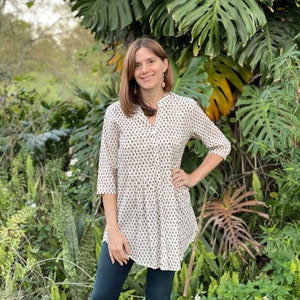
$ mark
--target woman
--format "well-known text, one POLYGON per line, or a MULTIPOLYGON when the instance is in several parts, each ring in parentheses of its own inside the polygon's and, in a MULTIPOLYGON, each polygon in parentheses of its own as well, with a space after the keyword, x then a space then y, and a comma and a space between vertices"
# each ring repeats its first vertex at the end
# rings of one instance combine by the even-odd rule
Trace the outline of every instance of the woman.
POLYGON ((189 188, 193 187, 215 168, 230 153, 230 144, 223 134, 207 117, 193 99, 182 97, 172 92, 173 78, 171 67, 165 52, 157 42, 148 38, 142 38, 133 42, 129 48, 124 61, 119 100, 108 107, 105 115, 100 152, 98 182, 98 193, 102 198, 106 219, 106 227, 92 296, 93 300, 109 300, 118 299, 124 282, 133 263, 147 267, 146 300, 170 300, 174 272, 179 269, 185 251, 195 236, 197 226, 190 200, 189 188), (182 157, 187 141, 192 138, 199 138, 209 149, 209 153, 201 165, 190 174, 185 173, 180 167, 182 157))

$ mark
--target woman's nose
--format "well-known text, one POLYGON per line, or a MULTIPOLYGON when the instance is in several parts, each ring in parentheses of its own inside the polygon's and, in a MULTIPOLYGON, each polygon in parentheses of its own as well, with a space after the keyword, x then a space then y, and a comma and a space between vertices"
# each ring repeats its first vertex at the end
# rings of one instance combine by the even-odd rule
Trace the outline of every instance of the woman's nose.
POLYGON ((144 73, 146 72, 148 68, 146 64, 142 64, 141 66, 141 70, 143 74, 144 73))

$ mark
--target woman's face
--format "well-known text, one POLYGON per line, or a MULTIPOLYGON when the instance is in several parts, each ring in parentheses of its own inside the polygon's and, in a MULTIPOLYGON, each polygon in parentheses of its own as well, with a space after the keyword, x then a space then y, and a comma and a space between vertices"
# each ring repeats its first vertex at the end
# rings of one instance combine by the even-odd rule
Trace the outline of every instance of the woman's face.
POLYGON ((148 48, 142 47, 136 51, 135 56, 135 68, 134 77, 138 85, 140 86, 141 90, 148 91, 152 91, 159 90, 163 89, 162 84, 164 77, 164 73, 167 69, 168 65, 168 59, 163 60, 163 61, 152 52, 148 48))

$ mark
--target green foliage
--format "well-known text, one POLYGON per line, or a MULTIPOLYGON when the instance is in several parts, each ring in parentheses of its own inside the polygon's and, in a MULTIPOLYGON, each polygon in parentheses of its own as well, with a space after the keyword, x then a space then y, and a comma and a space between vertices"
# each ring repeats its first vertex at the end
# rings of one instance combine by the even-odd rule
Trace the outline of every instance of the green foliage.
POLYGON ((86 116, 82 125, 75 130, 70 139, 73 154, 77 161, 77 165, 81 168, 83 174, 88 175, 92 177, 97 171, 97 167, 102 129, 105 111, 108 105, 117 100, 117 84, 114 79, 112 86, 108 86, 100 92, 99 90, 92 95, 84 93, 81 89, 77 89, 77 95, 89 103, 95 105, 89 105, 86 116), (96 103, 97 99, 100 103, 96 103))
POLYGON ((277 285, 277 283, 271 281, 266 275, 253 282, 250 281, 245 284, 239 282, 238 277, 238 273, 225 272, 223 276, 220 279, 219 284, 217 281, 213 281, 209 289, 208 296, 200 299, 211 299, 209 300, 218 299, 230 300, 249 299, 275 299, 279 300, 290 299, 294 299, 289 292, 289 288, 284 286, 277 285))
POLYGON ((265 238, 263 242, 265 242, 266 246, 263 253, 270 258, 266 265, 262 269, 263 272, 270 274, 270 278, 279 285, 285 286, 289 286, 292 293, 295 296, 299 295, 299 258, 300 240, 298 232, 299 232, 299 225, 296 223, 288 223, 284 228, 280 229, 275 226, 271 228, 263 228, 265 233, 265 238))
POLYGON ((293 261, 291 263, 291 272, 294 276, 294 278, 293 285, 294 283, 293 295, 297 298, 299 298, 300 296, 300 261, 298 257, 295 257, 293 261))
POLYGON ((52 123, 52 113, 55 117, 55 110, 61 108, 61 106, 55 107, 55 105, 51 106, 47 106, 40 100, 40 96, 34 90, 28 91, 23 89, 15 93, 6 92, 3 97, 3 104, 0 109, 0 121, 1 135, 0 154, 3 159, 2 162, 5 164, 13 160, 14 156, 24 147, 31 154, 34 161, 44 163, 47 159, 52 158, 55 152, 56 157, 65 156, 69 146, 66 142, 71 130, 67 128, 69 124, 59 124, 61 128, 55 128, 55 122, 52 123))
POLYGON ((72 283, 69 288, 72 299, 78 299, 78 300, 87 298, 90 291, 89 287, 90 283, 93 279, 92 275, 95 271, 96 267, 95 244, 94 229, 92 220, 86 220, 86 215, 76 216, 71 204, 69 200, 58 193, 53 193, 52 196, 53 202, 54 222, 60 242, 62 246, 62 256, 64 267, 64 271, 66 276, 66 280, 72 283), (79 223, 81 218, 83 218, 83 224, 79 223), (80 226, 83 226, 83 231, 80 235, 81 230, 80 226), (80 283, 80 285, 76 285, 75 283, 80 283))
POLYGON ((253 70, 259 67, 259 74, 262 75, 262 82, 268 79, 269 73, 274 60, 278 56, 283 54, 291 49, 295 42, 295 37, 298 33, 299 29, 296 24, 300 16, 300 10, 295 1, 291 0, 289 1, 274 1, 274 5, 272 2, 272 10, 266 10, 267 23, 262 30, 257 32, 244 48, 241 44, 238 44, 236 54, 239 64, 244 65, 249 64, 253 70))
POLYGON ((207 73, 203 72, 206 59, 203 57, 195 57, 190 60, 188 64, 185 68, 180 70, 173 62, 172 64, 172 68, 174 75, 174 86, 173 91, 183 96, 191 97, 198 100, 202 107, 207 107, 209 102, 208 100, 211 94, 212 90, 206 83, 207 79, 207 73), (183 72, 183 74, 180 73, 183 72))
POLYGON ((241 120, 242 135, 246 138, 248 149, 252 156, 259 154, 263 156, 275 152, 284 152, 286 148, 291 148, 294 144, 295 139, 299 139, 299 130, 300 126, 299 119, 295 114, 295 110, 287 102, 295 101, 293 99, 294 94, 292 95, 283 94, 282 88, 277 85, 276 86, 267 88, 266 90, 261 90, 254 86, 246 86, 241 97, 239 99, 237 104, 241 106, 237 112, 237 118, 241 120))
MULTIPOLYGON (((240 222, 246 222, 261 251, 243 265, 236 251, 229 251, 228 255, 215 255, 209 242, 211 230, 206 230, 197 245, 196 256, 187 297, 182 296, 188 272, 187 264, 193 248, 188 249, 181 269, 175 276, 171 299, 299 299, 299 224, 298 220, 299 202, 299 131, 299 52, 296 45, 299 41, 299 9, 295 0, 284 1, 278 0, 215 2, 210 0, 188 1, 153 1, 143 0, 129 1, 71 0, 72 11, 77 11, 85 26, 91 29, 97 38, 113 49, 125 48, 131 40, 138 36, 152 36, 163 44, 174 61, 175 91, 198 100, 204 108, 208 108, 209 100, 216 105, 209 116, 216 121, 222 115, 230 114, 218 124, 232 142, 232 155, 191 191, 193 207, 197 215, 206 190, 210 198, 220 198, 230 185, 235 188, 246 185, 254 190, 253 200, 229 193, 227 198, 236 204, 222 208, 222 213, 228 212, 240 222), (264 200, 269 208, 270 220, 264 223, 256 216, 251 216, 249 206, 264 200), (234 214, 235 205, 238 211, 247 210, 246 214, 234 214), (238 106, 233 106, 239 97, 238 106)), ((67 60, 62 59, 62 49, 53 39, 36 41, 33 45, 29 24, 1 15, 0 36, 5 48, 1 48, 0 99, 0 239, 0 299, 56 299, 63 300, 87 299, 92 288, 104 225, 104 219, 95 190, 98 153, 104 114, 107 106, 118 98, 118 85, 114 80, 119 78, 110 74, 105 63, 106 55, 102 53, 99 61, 98 52, 104 47, 87 42, 85 49, 73 48, 87 35, 74 33, 60 43, 67 51, 67 60), (62 90, 69 93, 51 93, 62 79, 65 84, 62 90), (44 87, 42 93, 31 86, 44 87), (70 93, 74 86, 70 82, 75 82, 75 95, 70 93), (14 33, 17 37, 15 43, 11 42, 14 33), (43 69, 52 76, 44 77, 43 69), (29 49, 20 53, 15 49, 29 49), (101 82, 91 89, 95 81, 101 82), (93 76, 86 70, 91 69, 93 76)), ((134 265, 125 284, 120 299, 143 299, 146 269, 134 265)), ((184 169, 191 173, 200 163, 208 152, 200 142, 193 140, 188 143, 182 163, 184 169)), ((244 254, 251 245, 249 240, 239 250, 244 254)), ((123 55, 117 54, 112 61, 119 65, 123 55)), ((217 243, 223 239, 220 232, 213 237, 217 243)), ((256 212, 263 215, 264 209, 256 212)))
POLYGON ((187 267, 184 262, 181 270, 175 276, 172 295, 172 299, 221 299, 235 300, 244 299, 297 299, 299 291, 299 241, 298 228, 296 224, 289 224, 283 230, 276 228, 263 228, 265 238, 262 243, 266 245, 261 257, 263 265, 251 276, 247 276, 252 267, 250 264, 242 266, 237 256, 232 253, 230 257, 226 259, 222 257, 214 255, 205 249, 202 243, 199 241, 193 273, 187 297, 182 297, 183 286, 187 272, 187 267))
POLYGON ((269 86, 265 88, 260 88, 253 86, 245 86, 242 94, 237 103, 240 107, 236 113, 237 118, 241 120, 241 126, 243 137, 247 139, 248 150, 252 156, 256 156, 259 152, 262 156, 273 153, 281 153, 295 146, 295 141, 300 141, 300 125, 299 100, 297 100, 298 86, 300 75, 300 52, 292 49, 287 53, 276 59, 271 67, 274 82, 269 86))
MULTIPOLYGON (((221 66, 226 70, 213 72, 208 80, 213 89, 214 93, 210 101, 209 116, 214 120, 219 120, 220 116, 228 115, 236 99, 236 92, 241 92, 243 83, 239 79, 248 72, 246 83, 252 82, 253 78, 260 77, 262 82, 266 82, 270 74, 270 68, 274 59, 297 43, 296 35, 300 29, 298 21, 300 13, 299 8, 294 0, 284 1, 234 1, 223 3, 210 0, 204 0, 182 1, 178 0, 168 1, 144 1, 142 6, 138 0, 130 5, 127 1, 123 1, 123 14, 119 14, 119 6, 113 2, 99 1, 75 1, 70 1, 73 10, 78 11, 78 16, 83 17, 83 25, 93 31, 96 37, 107 44, 118 54, 120 43, 126 46, 136 37, 147 36, 154 37, 164 45, 172 58, 178 56, 178 48, 182 54, 179 65, 180 69, 178 73, 182 74, 186 67, 185 63, 190 61, 192 57, 204 55, 222 62, 221 66), (134 11, 138 7, 140 14, 135 16, 134 11), (98 17, 105 10, 105 18, 98 17)), ((198 71, 195 67, 189 74, 190 78, 196 77, 198 71)), ((196 99, 205 104, 203 97, 198 95, 196 99)), ((195 88, 190 97, 193 93, 198 92, 195 88)), ((120 65, 119 58, 116 64, 120 65)))
POLYGON ((232 55, 236 47, 237 41, 241 41, 244 46, 255 33, 258 29, 265 25, 266 21, 264 13, 261 7, 254 1, 245 1, 241 0, 237 2, 231 1, 221 2, 210 0, 202 1, 194 0, 189 2, 175 1, 171 1, 168 7, 179 26, 179 31, 186 32, 190 32, 193 40, 194 53, 197 55, 201 47, 203 50, 204 54, 210 57, 214 57, 220 54, 223 48, 227 50, 228 55, 232 55), (219 41, 223 41, 223 46, 219 41))
POLYGON ((1 272, 0 277, 0 285, 5 287, 4 290, 5 295, 9 296, 11 294, 15 291, 18 280, 22 279, 25 273, 24 269, 22 267, 22 261, 18 256, 18 252, 21 247, 23 240, 25 237, 25 231, 22 227, 27 223, 28 223, 34 214, 34 210, 30 207, 24 207, 11 216, 9 218, 6 223, 1 225, 0 230, 0 237, 1 241, 0 250, 0 268, 1 272), (16 269, 16 272, 12 273, 12 269, 16 269))
POLYGON ((87 28, 90 28, 93 33, 94 31, 97 38, 103 41, 107 38, 109 39, 113 35, 116 40, 124 33, 124 29, 132 23, 134 19, 136 20, 140 19, 143 13, 151 3, 153 1, 147 0, 134 0, 132 3, 127 0, 120 2, 121 1, 95 0, 85 1, 69 0, 72 6, 72 10, 74 11, 78 10, 77 17, 83 17, 82 21, 82 25, 87 28))

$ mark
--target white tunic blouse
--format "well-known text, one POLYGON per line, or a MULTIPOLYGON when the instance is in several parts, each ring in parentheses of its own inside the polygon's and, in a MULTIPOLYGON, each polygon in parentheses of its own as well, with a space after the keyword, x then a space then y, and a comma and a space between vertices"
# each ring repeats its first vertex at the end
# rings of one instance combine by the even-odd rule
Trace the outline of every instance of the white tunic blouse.
MULTIPOLYGON (((214 153, 226 158, 230 151, 230 143, 222 133, 204 113, 193 99, 183 97, 171 92, 158 102, 158 107, 155 124, 151 125, 139 106, 133 117, 129 118, 124 115, 118 101, 109 106, 106 111, 104 120, 100 152, 97 191, 98 195, 107 194, 117 194, 117 220, 120 229, 127 239, 131 250, 131 257, 137 264, 155 269, 168 270, 179 270, 184 253, 194 237, 197 229, 197 222, 191 204, 189 190, 186 186, 176 190, 171 181, 171 170, 180 167, 183 153, 188 140, 192 138, 200 139, 209 149, 209 153, 214 153)), ((106 229, 103 240, 108 241, 106 229)))

